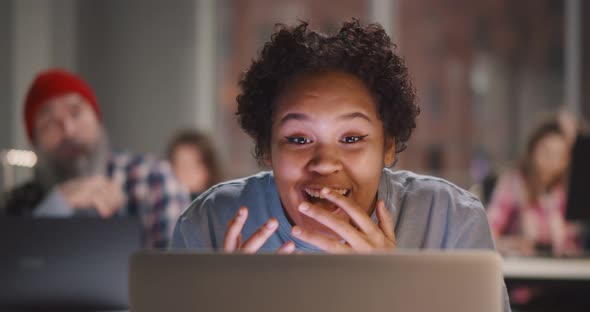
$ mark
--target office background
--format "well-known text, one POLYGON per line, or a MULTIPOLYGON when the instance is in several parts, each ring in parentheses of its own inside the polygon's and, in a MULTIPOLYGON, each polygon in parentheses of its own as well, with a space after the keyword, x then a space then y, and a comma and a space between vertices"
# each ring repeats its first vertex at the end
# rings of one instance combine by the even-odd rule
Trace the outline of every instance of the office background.
MULTIPOLYGON (((104 122, 114 146, 133 151, 163 155, 168 140, 178 128, 195 127, 209 133, 219 151, 225 177, 232 178, 257 172, 259 168, 252 157, 252 142, 236 125, 234 113, 238 79, 262 44, 267 41, 275 23, 293 23, 300 19, 310 21, 313 26, 327 32, 337 29, 343 21, 355 16, 366 22, 379 21, 393 37, 412 74, 422 111, 408 149, 401 154, 397 167, 441 176, 468 188, 493 170, 499 171, 513 164, 532 125, 543 115, 563 108, 587 120, 590 115, 590 4, 582 0, 478 0, 342 0, 338 1, 234 0, 179 0, 173 1, 141 0, 0 0, 0 149, 29 148, 22 124, 22 108, 27 87, 36 73, 45 68, 59 66, 79 73, 94 87, 104 114, 104 122)), ((23 180, 28 172, 17 173, 17 180, 23 180)))

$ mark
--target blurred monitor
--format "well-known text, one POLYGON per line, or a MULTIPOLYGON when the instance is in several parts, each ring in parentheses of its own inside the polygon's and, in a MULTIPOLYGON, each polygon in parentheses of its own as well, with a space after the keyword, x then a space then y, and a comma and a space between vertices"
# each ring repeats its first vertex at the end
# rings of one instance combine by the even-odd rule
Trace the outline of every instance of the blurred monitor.
POLYGON ((130 269, 130 311, 155 312, 172 310, 176 312, 193 311, 222 312, 228 311, 261 312, 311 312, 408 311, 501 312, 503 305, 503 281, 501 260, 495 252, 400 252, 393 253, 344 255, 315 254, 289 255, 258 254, 254 255, 232 254, 163 253, 143 252, 133 256, 130 269))
POLYGON ((590 226, 590 188, 588 183, 588 179, 590 176, 590 136, 586 136, 578 135, 572 153, 571 171, 568 190, 567 202, 566 219, 572 221, 577 221, 590 226))
POLYGON ((138 220, 120 218, 106 219, 84 218, 52 219, 0 218, 0 311, 71 310, 81 311, 92 310, 111 310, 126 309, 128 305, 128 266, 130 256, 140 248, 140 224, 138 220))

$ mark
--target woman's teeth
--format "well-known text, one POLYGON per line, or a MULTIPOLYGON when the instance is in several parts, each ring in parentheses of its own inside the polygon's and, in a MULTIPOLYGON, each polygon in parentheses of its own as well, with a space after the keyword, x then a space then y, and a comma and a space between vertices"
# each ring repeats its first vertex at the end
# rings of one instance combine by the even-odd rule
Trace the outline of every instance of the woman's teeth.
MULTIPOLYGON (((326 198, 321 194, 321 189, 305 189, 305 192, 310 196, 316 198, 322 199, 326 198)), ((335 192, 345 196, 348 194, 348 190, 343 188, 339 189, 329 189, 333 192, 335 192)))

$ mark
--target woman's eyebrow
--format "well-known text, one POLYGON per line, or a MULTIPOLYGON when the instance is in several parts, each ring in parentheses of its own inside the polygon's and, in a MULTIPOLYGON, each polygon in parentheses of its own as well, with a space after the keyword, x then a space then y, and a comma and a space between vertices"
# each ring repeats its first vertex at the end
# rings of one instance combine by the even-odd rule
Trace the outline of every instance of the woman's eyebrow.
MULTIPOLYGON (((279 122, 279 125, 282 125, 291 120, 309 120, 310 118, 306 115, 302 113, 289 113, 284 116, 283 116, 279 122)), ((354 113, 350 113, 339 116, 337 119, 342 120, 349 120, 357 118, 361 118, 366 120, 371 123, 372 121, 370 117, 365 114, 361 112, 352 112, 354 113)))
POLYGON ((371 123, 372 121, 370 117, 365 114, 361 112, 352 112, 354 113, 345 114, 338 117, 338 119, 344 120, 348 120, 357 118, 361 118, 366 120, 371 123))
POLYGON ((309 118, 307 115, 300 113, 289 113, 284 116, 283 116, 279 122, 279 125, 283 125, 284 124, 288 121, 293 120, 309 120, 309 118))

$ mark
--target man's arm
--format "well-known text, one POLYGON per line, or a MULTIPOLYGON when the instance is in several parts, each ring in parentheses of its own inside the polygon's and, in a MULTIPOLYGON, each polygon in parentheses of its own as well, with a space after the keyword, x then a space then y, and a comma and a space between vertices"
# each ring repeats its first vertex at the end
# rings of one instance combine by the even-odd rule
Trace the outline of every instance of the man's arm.
POLYGON ((6 214, 14 216, 22 216, 26 215, 45 218, 60 218, 73 216, 77 210, 83 210, 94 213, 106 218, 111 216, 123 206, 124 196, 121 190, 105 177, 101 176, 89 176, 71 180, 55 187, 47 193, 43 191, 40 185, 35 182, 31 182, 19 187, 8 194, 5 206, 6 214))
POLYGON ((36 206, 32 212, 33 217, 46 218, 51 218, 70 217, 74 215, 74 209, 67 203, 62 194, 56 186, 41 202, 40 204, 36 206))
POLYGON ((47 217, 67 217, 73 215, 73 209, 65 200, 56 187, 48 193, 43 191, 42 187, 36 181, 31 181, 16 188, 6 194, 2 209, 3 213, 9 216, 24 216, 47 217))

